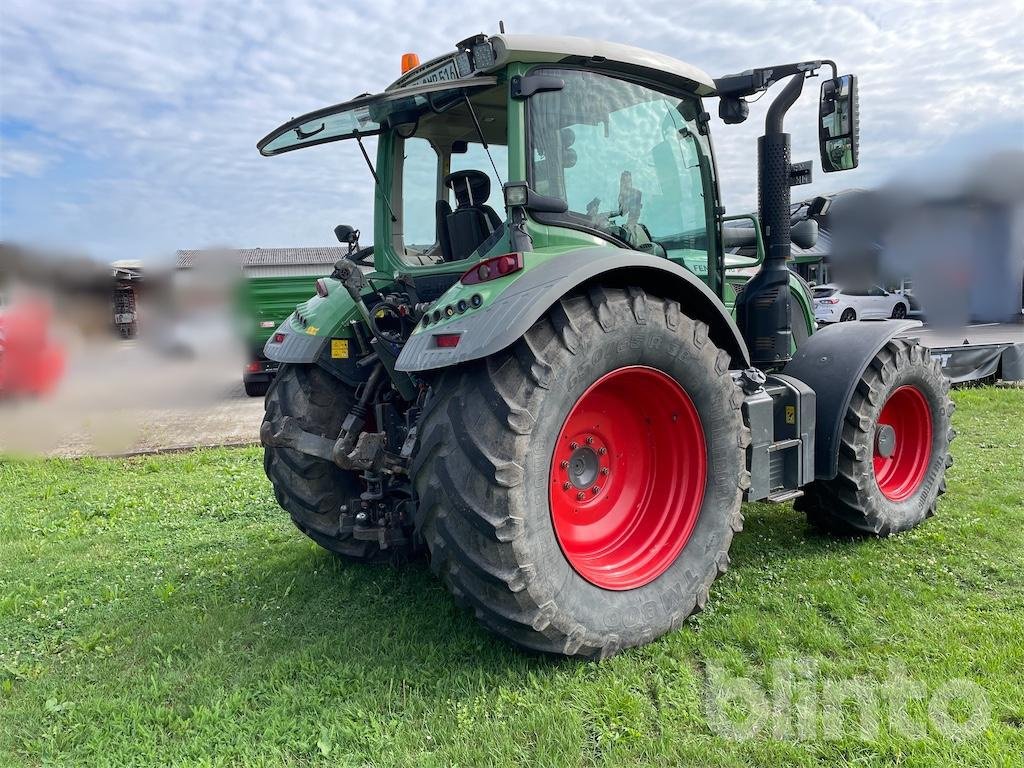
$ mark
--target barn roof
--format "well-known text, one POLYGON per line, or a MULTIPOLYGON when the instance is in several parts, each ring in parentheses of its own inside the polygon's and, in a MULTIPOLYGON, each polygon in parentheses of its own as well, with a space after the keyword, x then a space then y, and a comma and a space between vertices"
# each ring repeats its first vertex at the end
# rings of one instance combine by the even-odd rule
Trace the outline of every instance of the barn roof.
POLYGON ((176 269, 189 269, 194 265, 197 258, 202 254, 234 254, 241 267, 312 266, 332 265, 345 256, 349 250, 345 247, 339 246, 325 246, 319 247, 227 249, 211 249, 203 250, 193 249, 177 250, 176 255, 176 269))

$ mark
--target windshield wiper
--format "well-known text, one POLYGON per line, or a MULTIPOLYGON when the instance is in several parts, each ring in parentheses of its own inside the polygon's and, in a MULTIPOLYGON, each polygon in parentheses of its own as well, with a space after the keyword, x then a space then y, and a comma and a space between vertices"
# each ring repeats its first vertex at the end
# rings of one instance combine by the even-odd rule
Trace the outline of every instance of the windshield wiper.
POLYGON ((501 178, 489 149, 489 145, 485 138, 478 118, 466 91, 463 91, 463 96, 476 130, 478 136, 482 145, 486 152, 491 164, 500 187, 502 184, 501 178))
POLYGON ((365 160, 367 166, 376 184, 376 189, 380 192, 389 211, 392 222, 397 222, 397 218, 389 200, 389 195, 383 192, 381 182, 364 146, 361 135, 358 130, 354 130, 353 134, 365 160))

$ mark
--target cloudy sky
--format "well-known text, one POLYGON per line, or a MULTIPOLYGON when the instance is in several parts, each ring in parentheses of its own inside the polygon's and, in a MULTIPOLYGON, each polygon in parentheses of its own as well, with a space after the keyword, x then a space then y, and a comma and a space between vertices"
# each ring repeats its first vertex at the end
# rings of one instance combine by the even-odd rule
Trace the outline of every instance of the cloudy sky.
MULTIPOLYGON (((166 257, 178 248, 226 245, 241 247, 331 244, 333 226, 342 221, 370 230, 368 174, 354 146, 331 145, 266 160, 256 153, 255 141, 290 116, 384 87, 399 74, 400 53, 415 50, 424 59, 450 50, 454 42, 477 32, 496 32, 499 18, 510 32, 577 35, 638 45, 689 61, 714 76, 759 66, 827 56, 861 77, 861 168, 825 177, 818 167, 814 123, 815 82, 788 116, 796 160, 815 159, 815 184, 799 193, 872 186, 948 147, 1009 145, 1024 149, 1024 45, 1024 5, 1019 0, 895 2, 891 0, 730 0, 628 3, 619 1, 440 4, 432 0, 204 2, 4 0, 0 14, 0 239, 70 249, 104 259, 166 257)), ((725 201, 731 214, 754 207, 756 141, 768 98, 753 106, 746 125, 713 127, 725 201)))

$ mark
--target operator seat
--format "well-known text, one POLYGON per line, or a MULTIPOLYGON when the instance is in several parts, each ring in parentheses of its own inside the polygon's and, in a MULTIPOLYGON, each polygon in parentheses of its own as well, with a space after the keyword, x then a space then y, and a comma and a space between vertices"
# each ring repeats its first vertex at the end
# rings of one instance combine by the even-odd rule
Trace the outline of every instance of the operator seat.
POLYGON ((502 219, 486 202, 490 193, 490 179, 484 172, 476 170, 463 170, 450 173, 444 180, 445 185, 454 192, 458 207, 453 211, 446 200, 439 200, 436 204, 437 234, 445 262, 462 260, 468 257, 501 227, 502 219))

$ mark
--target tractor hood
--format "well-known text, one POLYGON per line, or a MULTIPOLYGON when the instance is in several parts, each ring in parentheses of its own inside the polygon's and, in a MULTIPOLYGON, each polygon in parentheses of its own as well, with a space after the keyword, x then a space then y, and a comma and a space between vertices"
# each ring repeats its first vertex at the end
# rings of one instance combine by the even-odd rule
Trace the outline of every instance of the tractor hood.
POLYGON ((475 75, 453 82, 447 79, 422 81, 374 95, 363 95, 350 101, 317 110, 293 119, 277 128, 258 142, 257 148, 263 156, 271 156, 294 150, 340 140, 376 135, 400 125, 415 124, 419 116, 429 111, 441 112, 461 102, 467 92, 496 85, 496 77, 475 75))

